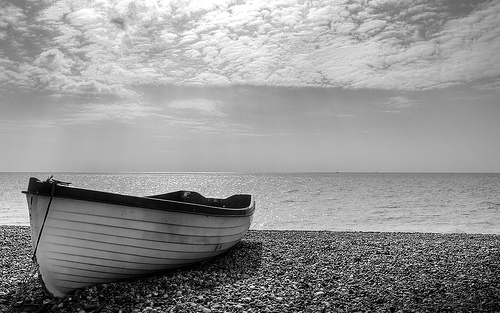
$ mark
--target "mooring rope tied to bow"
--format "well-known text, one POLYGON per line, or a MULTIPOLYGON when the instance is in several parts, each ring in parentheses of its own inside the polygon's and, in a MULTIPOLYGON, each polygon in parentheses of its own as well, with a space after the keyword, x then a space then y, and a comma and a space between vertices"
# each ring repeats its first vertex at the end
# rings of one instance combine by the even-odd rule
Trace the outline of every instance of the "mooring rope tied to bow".
POLYGON ((44 229, 45 224, 49 211, 54 195, 55 191, 55 186, 57 185, 57 181, 52 180, 52 175, 48 180, 51 184, 51 196, 49 200, 48 204, 43 221, 41 226, 40 229, 37 240, 34 250, 32 258, 33 261, 36 262, 36 254, 39 243, 44 229))

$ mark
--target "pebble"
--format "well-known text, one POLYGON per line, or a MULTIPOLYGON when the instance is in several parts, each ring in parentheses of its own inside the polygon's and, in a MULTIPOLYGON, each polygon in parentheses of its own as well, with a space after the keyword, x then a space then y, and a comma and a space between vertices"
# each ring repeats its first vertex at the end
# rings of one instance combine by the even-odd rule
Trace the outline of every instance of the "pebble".
POLYGON ((301 311, 320 312, 338 311, 351 312, 377 311, 384 312, 434 311, 438 308, 451 308, 458 311, 483 312, 500 312, 500 283, 496 269, 500 268, 500 235, 329 232, 315 231, 249 231, 243 241, 223 255, 209 262, 153 276, 83 289, 64 299, 46 298, 36 277, 29 276, 29 282, 22 289, 18 286, 31 265, 31 250, 29 228, 0 226, 0 241, 9 248, 0 250, 1 294, 0 311, 18 313, 44 305, 56 313, 93 311, 112 312, 204 312, 297 312, 301 311), (125 310, 122 303, 132 306, 125 310), (458 308, 456 299, 461 299, 458 308))

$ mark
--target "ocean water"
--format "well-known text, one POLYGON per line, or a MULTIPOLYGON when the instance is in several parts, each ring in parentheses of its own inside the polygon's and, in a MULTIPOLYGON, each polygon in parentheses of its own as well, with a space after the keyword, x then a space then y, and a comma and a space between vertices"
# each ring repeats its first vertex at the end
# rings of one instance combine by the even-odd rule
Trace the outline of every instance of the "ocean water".
POLYGON ((143 196, 179 190, 190 190, 199 192, 208 197, 226 197, 238 193, 249 193, 254 195, 256 200, 256 211, 251 229, 358 231, 460 233, 500 234, 500 174, 383 173, 262 173, 254 174, 232 173, 0 173, 0 225, 30 225, 25 195, 20 192, 27 188, 29 177, 33 176, 43 180, 53 174, 55 179, 69 182, 78 187, 126 194, 143 196))

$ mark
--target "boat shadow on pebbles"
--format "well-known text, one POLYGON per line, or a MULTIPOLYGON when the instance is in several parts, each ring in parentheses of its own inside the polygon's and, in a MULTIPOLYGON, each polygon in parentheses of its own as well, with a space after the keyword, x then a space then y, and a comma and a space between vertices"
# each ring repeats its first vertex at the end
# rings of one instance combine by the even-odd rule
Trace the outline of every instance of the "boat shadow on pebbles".
POLYGON ((154 307, 171 307, 177 304, 195 303, 206 294, 210 294, 219 287, 236 284, 240 281, 253 276, 261 266, 262 254, 262 242, 248 241, 243 240, 227 252, 204 263, 189 266, 157 275, 120 282, 94 286, 82 290, 78 290, 72 295, 67 298, 67 307, 72 305, 68 302, 79 303, 86 303, 87 306, 112 308, 139 307, 149 306, 154 307))
POLYGON ((74 297, 87 298, 89 293, 96 293, 104 297, 112 297, 129 298, 133 303, 138 296, 151 296, 167 298, 171 298, 189 296, 196 292, 209 292, 217 287, 229 285, 250 277, 257 272, 261 265, 262 253, 262 243, 258 242, 242 240, 228 251, 223 254, 205 262, 192 265, 154 275, 113 283, 99 285, 76 291, 72 296, 74 297), (131 287, 134 292, 131 293, 131 287))
POLYGON ((149 276, 134 278, 118 282, 97 285, 78 290, 64 298, 56 298, 43 291, 43 287, 35 277, 31 277, 14 292, 17 299, 11 303, 9 312, 69 312, 118 311, 126 308, 165 307, 170 307, 182 304, 198 302, 206 294, 211 294, 216 288, 231 285, 238 285, 238 281, 250 278, 261 268, 262 252, 262 242, 243 239, 228 251, 201 264, 196 264, 165 272, 159 273, 149 276))

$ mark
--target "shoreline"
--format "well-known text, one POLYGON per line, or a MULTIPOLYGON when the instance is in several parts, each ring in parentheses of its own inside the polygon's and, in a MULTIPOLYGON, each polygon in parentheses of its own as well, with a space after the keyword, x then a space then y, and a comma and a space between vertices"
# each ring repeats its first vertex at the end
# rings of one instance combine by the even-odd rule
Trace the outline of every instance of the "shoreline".
MULTIPOLYGON (((385 230, 367 230, 345 229, 278 229, 258 228, 254 228, 250 227, 249 231, 262 232, 272 232, 276 231, 281 232, 322 232, 345 233, 390 233, 413 234, 422 234, 453 235, 473 235, 496 236, 500 236, 500 231, 484 232, 469 232, 460 230, 454 231, 433 231, 411 230, 395 230, 391 231, 385 230)), ((0 228, 16 227, 21 228, 28 228, 30 227, 29 223, 17 224, 0 224, 0 228)))
POLYGON ((2 275, 0 286, 0 312, 37 312, 41 310, 56 312, 276 312, 357 312, 361 311, 382 312, 500 312, 500 235, 488 234, 306 231, 269 230, 250 230, 239 244, 223 255, 205 263, 147 277, 81 289, 63 299, 53 298, 44 294, 41 285, 36 278, 27 274, 32 267, 30 233, 29 226, 0 226, 0 268, 2 275))

